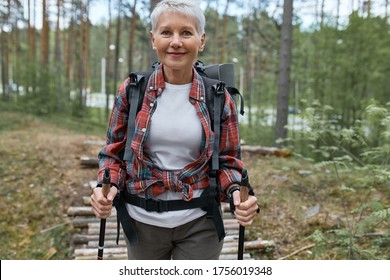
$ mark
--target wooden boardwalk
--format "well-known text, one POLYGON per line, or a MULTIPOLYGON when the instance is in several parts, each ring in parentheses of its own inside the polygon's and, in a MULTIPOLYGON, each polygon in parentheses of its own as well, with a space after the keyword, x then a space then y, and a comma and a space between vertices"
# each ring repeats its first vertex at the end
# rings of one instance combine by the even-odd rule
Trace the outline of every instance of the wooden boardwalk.
MULTIPOLYGON (((95 260, 97 256, 98 241, 100 226, 100 219, 97 219, 92 212, 89 197, 84 197, 84 206, 70 207, 67 213, 71 220, 74 229, 74 233, 72 239, 72 257, 77 260, 95 260)), ((122 229, 121 231, 119 245, 116 244, 116 229, 117 225, 116 218, 116 212, 114 208, 111 216, 107 219, 104 252, 104 259, 119 260, 123 260, 127 259, 127 250, 122 229)), ((226 235, 220 259, 237 259, 238 237, 239 226, 228 210, 228 205, 223 204, 223 217, 226 235)), ((245 250, 244 259, 252 259, 249 251, 256 250, 265 250, 268 246, 273 246, 272 241, 260 240, 245 240, 245 250)), ((95 186, 95 182, 90 182, 91 187, 95 186)))

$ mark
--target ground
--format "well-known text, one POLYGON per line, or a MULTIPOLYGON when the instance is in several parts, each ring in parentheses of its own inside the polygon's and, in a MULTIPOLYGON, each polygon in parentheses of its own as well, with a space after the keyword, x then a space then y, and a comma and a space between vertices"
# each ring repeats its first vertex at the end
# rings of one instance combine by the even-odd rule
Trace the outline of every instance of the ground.
POLYGON ((1 259, 24 259, 54 257, 50 254, 56 254, 58 258, 68 258, 67 246, 63 243, 69 243, 69 235, 65 233, 69 229, 65 215, 69 206, 76 205, 82 205, 82 197, 90 194, 91 189, 83 184, 96 179, 96 170, 81 167, 79 158, 83 155, 97 155, 99 147, 85 144, 87 140, 101 140, 101 137, 62 128, 34 117, 14 114, 1 113, 0 148, 0 195, 1 237, 0 255, 1 259), (42 240, 50 240, 43 246, 39 246, 42 240), (57 241, 66 248, 58 248, 57 241))
MULTIPOLYGON (((96 179, 96 168, 83 168, 80 163, 80 155, 96 156, 101 146, 86 144, 90 140, 103 141, 105 133, 103 128, 97 133, 81 124, 76 124, 77 129, 40 118, 0 112, 0 259, 71 259, 70 244, 72 229, 66 214, 68 207, 82 205, 82 197, 91 195, 91 189, 86 183, 96 179)), ((250 180, 257 196, 261 210, 249 232, 251 239, 261 239, 273 241, 275 246, 263 251, 252 251, 253 256, 258 259, 277 259, 286 257, 294 259, 313 259, 314 242, 309 237, 318 230, 327 231, 339 229, 345 220, 345 204, 340 197, 339 191, 329 169, 316 167, 312 164, 302 162, 292 157, 286 158, 271 156, 267 157, 243 153, 244 161, 250 175, 250 180)), ((324 258, 344 258, 343 254, 327 253, 324 258)), ((380 233, 388 229, 381 224, 376 228, 372 228, 373 232, 380 233)), ((388 200, 388 187, 385 192, 375 194, 381 199, 385 194, 388 200)), ((357 196, 352 203, 364 203, 357 196)))

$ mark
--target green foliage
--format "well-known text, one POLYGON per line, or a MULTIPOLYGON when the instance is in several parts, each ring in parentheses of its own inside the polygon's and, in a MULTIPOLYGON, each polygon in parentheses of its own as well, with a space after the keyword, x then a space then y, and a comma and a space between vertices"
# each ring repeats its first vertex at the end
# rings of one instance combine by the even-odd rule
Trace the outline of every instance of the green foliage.
MULTIPOLYGON (((365 151, 362 155, 368 163, 374 163, 386 165, 390 164, 390 103, 387 103, 386 106, 377 105, 375 101, 371 101, 373 104, 368 105, 366 109, 366 119, 365 124, 367 128, 367 137, 369 142, 373 148, 365 151)), ((387 173, 387 178, 389 178, 387 173)))
POLYGON ((258 125, 254 126, 250 126, 247 124, 240 124, 240 135, 242 140, 244 140, 245 144, 250 145, 258 145, 260 142, 263 146, 267 146, 271 147, 273 145, 274 141, 273 132, 273 128, 268 126, 264 126, 258 125))
POLYGON ((366 110, 367 119, 361 120, 356 120, 355 125, 347 129, 340 128, 337 121, 334 117, 333 108, 329 106, 323 106, 318 102, 314 102, 313 106, 306 109, 303 114, 308 122, 310 128, 307 134, 307 140, 317 156, 317 168, 331 168, 337 179, 334 187, 338 188, 337 192, 340 197, 344 210, 342 227, 323 232, 319 230, 311 234, 309 238, 315 242, 317 248, 313 252, 314 258, 331 252, 341 259, 378 259, 387 258, 381 244, 387 244, 389 239, 390 219, 388 202, 385 198, 389 193, 386 186, 390 177, 389 167, 388 141, 384 142, 380 141, 378 147, 371 147, 367 145, 373 133, 386 138, 389 131, 388 120, 390 111, 384 107, 375 105, 369 105, 366 110), (370 238, 369 247, 361 241, 377 231, 381 234, 370 238), (372 127, 379 128, 379 131, 373 130, 372 127), (359 202, 353 199, 360 197, 359 202), (354 174, 360 176, 355 179, 354 174), (377 188, 381 189, 380 193, 377 188))
POLYGON ((390 70, 387 62, 390 58, 390 52, 388 46, 390 45, 389 24, 386 18, 374 17, 363 17, 354 12, 350 17, 346 26, 342 28, 329 25, 310 32, 294 32, 294 43, 292 73, 292 79, 299 87, 299 99, 303 98, 311 102, 318 100, 323 104, 329 104, 332 108, 340 126, 348 128, 355 125, 356 120, 361 119, 364 113, 364 109, 372 98, 383 104, 388 101, 388 88, 386 81, 390 74, 390 70))

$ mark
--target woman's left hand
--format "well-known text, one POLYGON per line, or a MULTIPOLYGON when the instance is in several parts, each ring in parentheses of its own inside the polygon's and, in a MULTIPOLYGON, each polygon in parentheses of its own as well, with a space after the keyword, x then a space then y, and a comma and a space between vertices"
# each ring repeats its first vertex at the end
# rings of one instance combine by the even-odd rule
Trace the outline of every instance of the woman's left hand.
POLYGON ((250 195, 246 201, 245 202, 241 202, 240 196, 240 192, 235 190, 232 194, 233 201, 235 206, 235 210, 234 214, 240 225, 245 226, 250 226, 253 222, 253 220, 258 211, 259 208, 257 204, 257 198, 254 196, 250 195))

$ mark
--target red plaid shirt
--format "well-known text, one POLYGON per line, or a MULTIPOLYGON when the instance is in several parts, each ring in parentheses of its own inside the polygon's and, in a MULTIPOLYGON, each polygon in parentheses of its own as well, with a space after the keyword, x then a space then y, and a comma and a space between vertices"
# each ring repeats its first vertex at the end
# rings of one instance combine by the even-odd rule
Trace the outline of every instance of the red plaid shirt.
MULTIPOLYGON (((111 173, 111 182, 121 189, 126 188, 130 194, 142 194, 149 198, 157 196, 168 190, 181 192, 184 200, 192 200, 194 189, 203 189, 209 187, 209 162, 213 148, 214 134, 211 128, 211 123, 206 104, 205 90, 201 76, 193 68, 194 74, 189 99, 195 108, 203 128, 203 139, 201 145, 201 155, 197 160, 187 165, 176 175, 172 171, 162 170, 155 165, 144 152, 143 148, 150 129, 151 118, 155 109, 156 98, 163 93, 165 83, 161 64, 151 76, 145 94, 142 107, 136 118, 135 130, 131 145, 134 155, 134 160, 127 162, 122 160, 127 138, 127 126, 129 106, 125 90, 129 82, 127 78, 121 85, 113 107, 108 128, 106 144, 99 154, 99 163, 98 182, 101 182, 104 168, 109 166, 111 173), (173 177, 177 175, 177 180, 173 177)), ((222 188, 225 192, 231 184, 241 182, 242 161, 238 158, 240 147, 238 129, 238 120, 235 105, 230 95, 226 94, 225 102, 221 119, 220 160, 219 180, 222 188)), ((225 195, 221 194, 223 200, 225 195)))

